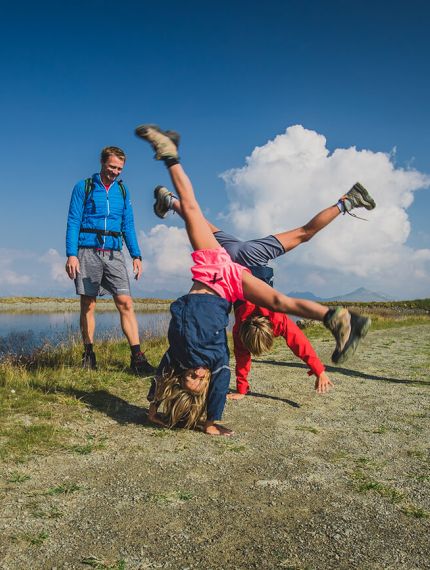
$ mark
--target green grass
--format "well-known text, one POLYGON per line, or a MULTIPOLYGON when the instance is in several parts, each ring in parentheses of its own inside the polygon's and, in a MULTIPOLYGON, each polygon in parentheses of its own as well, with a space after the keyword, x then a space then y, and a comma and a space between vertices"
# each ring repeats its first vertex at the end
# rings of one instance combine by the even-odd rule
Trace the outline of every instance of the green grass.
POLYGON ((22 483, 32 478, 30 476, 23 473, 18 472, 14 472, 8 477, 7 482, 12 483, 22 483))
MULTIPOLYGON (((129 372, 129 348, 126 341, 108 340, 96 344, 99 370, 95 371, 83 371, 80 367, 82 349, 80 341, 53 349, 47 348, 35 352, 29 357, 8 357, 0 361, 0 461, 20 463, 27 461, 34 454, 48 454, 54 451, 84 455, 106 448, 107 442, 101 439, 95 440, 91 434, 91 426, 96 422, 97 414, 109 415, 120 421, 127 421, 127 414, 136 413, 136 408, 147 409, 146 393, 150 380, 137 378, 129 372)), ((421 315, 398 319, 374 316, 373 321, 378 328, 387 328, 420 324, 430 324, 430 317, 421 315)), ((149 338, 141 340, 149 360, 153 365, 157 365, 168 345, 165 338, 149 338)), ((315 337, 332 342, 331 334, 322 325, 307 327, 306 336, 315 337)), ((153 430, 152 437, 168 437, 173 434, 168 430, 153 430)), ((317 434, 318 429, 310 427, 297 427, 317 434)), ((285 345, 283 339, 277 339, 276 347, 285 345)), ((230 348, 233 340, 229 334, 230 348)), ((239 447, 235 451, 244 451, 239 447)))
POLYGON ((400 503, 404 497, 403 493, 391 486, 371 478, 365 473, 361 471, 358 471, 353 474, 353 477, 356 481, 356 490, 360 493, 371 491, 378 493, 381 496, 389 500, 390 503, 395 504, 400 503))
MULTIPOLYGON (((126 341, 103 341, 96 345, 99 369, 95 371, 83 371, 80 367, 82 349, 80 343, 57 348, 41 350, 26 358, 7 358, 0 361, 0 461, 24 462, 33 454, 45 454, 58 450, 84 455, 105 448, 107 439, 102 437, 95 438, 91 433, 91 425, 94 421, 94 414, 101 413, 125 419, 130 407, 140 405, 146 409, 146 393, 150 380, 136 377, 129 372, 130 351, 126 341)), ((158 363, 167 347, 167 340, 151 338, 143 341, 148 358, 154 365, 158 363)))
POLYGON ((316 434, 318 433, 318 429, 314 427, 310 426, 299 425, 301 426, 295 426, 295 430, 300 431, 304 431, 316 434))
POLYGON ((49 488, 44 494, 50 496, 63 495, 68 495, 70 494, 81 490, 80 486, 74 483, 66 483, 61 485, 54 487, 49 488))
POLYGON ((121 559, 115 562, 110 563, 99 558, 94 556, 90 556, 82 559, 81 564, 89 566, 98 570, 126 570, 126 565, 125 560, 121 559))
POLYGON ((47 532, 42 531, 36 535, 32 535, 28 534, 24 536, 24 537, 30 544, 38 546, 42 545, 48 537, 49 536, 47 532))

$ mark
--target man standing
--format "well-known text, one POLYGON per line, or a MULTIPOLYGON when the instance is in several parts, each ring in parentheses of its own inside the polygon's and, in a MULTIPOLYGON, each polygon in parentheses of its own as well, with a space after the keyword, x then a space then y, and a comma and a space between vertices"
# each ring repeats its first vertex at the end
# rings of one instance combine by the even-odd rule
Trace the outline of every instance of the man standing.
POLYGON ((139 279, 142 273, 142 259, 135 232, 133 214, 129 193, 122 181, 117 179, 123 169, 126 158, 125 154, 120 148, 111 146, 103 149, 101 153, 101 171, 90 178, 78 182, 73 189, 69 208, 66 238, 66 272, 70 278, 75 280, 76 292, 81 298, 80 323, 84 346, 82 364, 84 368, 96 369, 96 357, 93 349, 96 297, 110 292, 120 315, 121 327, 130 345, 131 353, 131 368, 134 373, 143 376, 153 374, 155 369, 150 365, 140 347, 138 327, 130 291, 130 285, 122 247, 122 236, 133 260, 133 268, 135 279, 139 279))

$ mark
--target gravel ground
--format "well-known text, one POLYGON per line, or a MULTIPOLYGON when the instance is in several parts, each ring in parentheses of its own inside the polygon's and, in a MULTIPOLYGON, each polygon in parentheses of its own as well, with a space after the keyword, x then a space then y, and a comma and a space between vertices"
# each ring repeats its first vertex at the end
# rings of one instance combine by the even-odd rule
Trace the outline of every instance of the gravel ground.
MULTIPOLYGON (((315 395, 302 363, 283 347, 254 363, 251 380, 254 393, 241 402, 228 402, 224 422, 236 430, 235 438, 212 438, 196 432, 157 429, 144 423, 145 389, 139 401, 119 402, 108 415, 88 406, 86 425, 71 426, 97 438, 106 437, 104 448, 83 456, 66 452, 34 458, 22 466, 8 465, 0 481, 0 566, 1 570, 110 568, 120 569, 292 569, 430 569, 430 518, 429 399, 430 326, 420 326, 370 332, 358 354, 343 367, 327 367, 336 388, 324 396, 315 395), (7 481, 16 470, 29 477, 20 483, 7 481)), ((333 343, 320 340, 313 343, 323 360, 328 363, 333 343)))

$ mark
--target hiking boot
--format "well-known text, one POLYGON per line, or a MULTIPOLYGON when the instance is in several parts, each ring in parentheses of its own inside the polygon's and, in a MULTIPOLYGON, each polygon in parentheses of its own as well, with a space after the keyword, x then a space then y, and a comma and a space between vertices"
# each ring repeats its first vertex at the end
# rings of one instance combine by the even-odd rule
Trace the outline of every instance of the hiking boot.
POLYGON ((344 205, 346 213, 348 213, 354 208, 364 207, 365 209, 370 210, 374 209, 376 205, 375 201, 373 199, 367 190, 358 182, 341 198, 344 205))
POLYGON ((351 331, 351 316, 349 312, 346 308, 338 307, 338 308, 329 310, 324 319, 324 324, 332 333, 336 340, 336 349, 332 356, 332 360, 335 354, 341 353, 350 337, 351 331))
POLYGON ((154 190, 154 195, 155 201, 153 206, 154 212, 158 217, 164 219, 171 208, 172 202, 174 197, 173 193, 163 186, 159 185, 154 190))
POLYGON ((82 367, 83 369, 92 370, 97 370, 96 356, 94 352, 93 351, 89 352, 84 351, 83 355, 82 356, 82 367))
POLYGON ((332 361, 335 363, 340 364, 344 362, 354 354, 360 341, 365 337, 371 325, 371 319, 352 312, 350 315, 350 327, 351 331, 348 339, 341 350, 336 349, 332 355, 332 361))
POLYGON ((140 352, 135 355, 132 355, 130 365, 131 371, 135 374, 142 377, 146 377, 151 376, 155 374, 156 370, 148 361, 144 353, 140 352))
POLYGON ((180 135, 173 131, 162 131, 157 125, 146 124, 138 126, 135 130, 135 134, 139 137, 149 142, 155 151, 155 157, 157 160, 178 159, 178 150, 180 135))

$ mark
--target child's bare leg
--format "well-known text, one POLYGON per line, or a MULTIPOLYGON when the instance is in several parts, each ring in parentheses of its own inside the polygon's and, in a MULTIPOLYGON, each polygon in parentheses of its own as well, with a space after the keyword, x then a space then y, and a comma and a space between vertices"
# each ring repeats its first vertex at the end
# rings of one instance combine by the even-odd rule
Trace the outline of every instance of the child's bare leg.
MULTIPOLYGON (((173 197, 170 209, 177 213, 178 215, 184 219, 182 208, 181 201, 173 197)), ((207 223, 209 227, 211 232, 214 233, 218 231, 220 231, 220 229, 213 224, 208 220, 206 218, 206 223, 207 223)))
POLYGON ((203 249, 215 249, 220 247, 211 231, 196 199, 192 185, 190 180, 180 164, 175 164, 168 169, 173 184, 181 202, 181 215, 185 222, 188 235, 192 246, 194 250, 203 249))
POLYGON ((286 253, 302 243, 309 241, 313 236, 329 224, 341 213, 339 208, 336 204, 323 210, 311 219, 308 223, 301 227, 291 230, 279 233, 273 235, 280 241, 286 253))
POLYGON ((211 435, 230 437, 230 436, 234 435, 234 431, 212 421, 206 421, 203 428, 204 433, 211 435))

